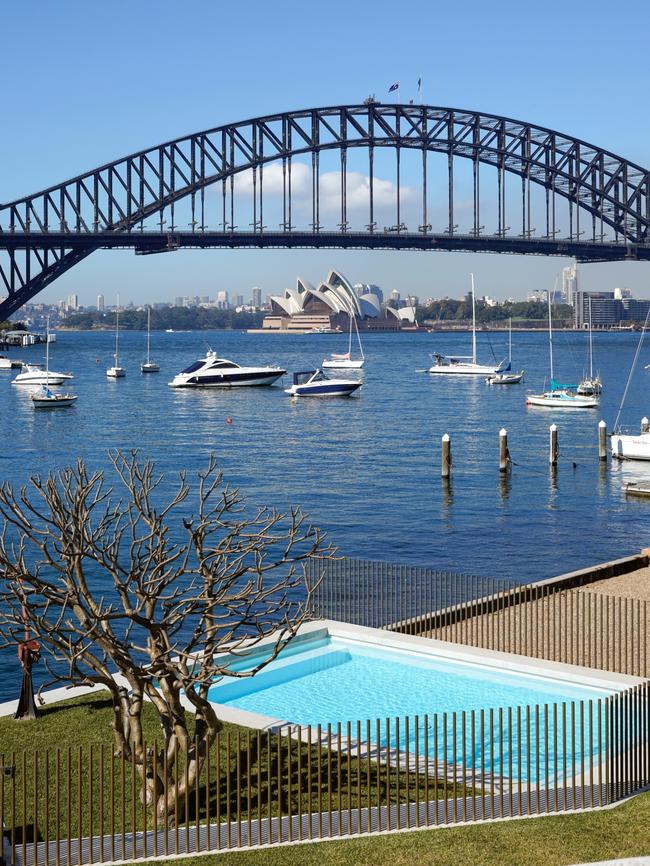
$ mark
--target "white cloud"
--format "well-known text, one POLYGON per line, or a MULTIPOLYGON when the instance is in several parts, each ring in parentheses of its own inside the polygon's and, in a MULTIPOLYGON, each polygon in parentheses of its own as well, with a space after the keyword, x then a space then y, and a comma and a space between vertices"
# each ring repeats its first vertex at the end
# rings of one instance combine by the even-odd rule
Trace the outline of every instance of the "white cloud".
MULTIPOLYGON (((370 184, 369 176, 355 171, 347 171, 347 211, 366 210, 369 204, 370 184)), ((293 161, 291 174, 292 198, 297 204, 304 204, 311 201, 312 191, 312 174, 311 167, 301 162, 293 161)), ((320 174, 320 205, 323 212, 340 210, 340 192, 341 176, 339 171, 331 171, 320 174)), ((263 178, 264 197, 282 197, 284 188, 283 166, 279 163, 272 163, 264 167, 263 178)), ((373 188, 375 207, 395 206, 397 187, 392 181, 375 176, 373 188)), ((235 190, 238 197, 251 196, 253 191, 253 170, 247 170, 235 176, 235 190)), ((402 205, 415 201, 417 194, 412 186, 401 185, 400 191, 402 205)), ((259 195, 260 173, 258 169, 257 176, 257 190, 259 195)))

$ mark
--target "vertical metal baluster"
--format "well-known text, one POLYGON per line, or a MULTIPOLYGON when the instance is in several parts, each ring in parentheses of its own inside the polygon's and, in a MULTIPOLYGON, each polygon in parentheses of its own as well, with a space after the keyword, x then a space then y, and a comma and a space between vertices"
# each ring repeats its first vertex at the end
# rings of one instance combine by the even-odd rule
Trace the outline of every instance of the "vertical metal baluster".
POLYGON ((313 807, 312 794, 312 765, 313 759, 312 736, 312 727, 311 724, 307 726, 307 809, 308 816, 307 821, 307 835, 309 840, 313 839, 312 820, 313 807))
POLYGON ((509 810, 508 814, 511 818, 513 815, 513 793, 514 789, 513 770, 513 749, 512 751, 513 742, 512 707, 508 707, 508 758, 509 792, 509 810))
POLYGON ((323 838, 323 818, 322 795, 322 728, 321 724, 317 724, 317 740, 318 744, 317 759, 317 781, 318 803, 318 828, 319 838, 323 838))
POLYGON ((452 757, 453 779, 453 820, 456 824, 458 819, 457 809, 458 791, 457 792, 458 772, 457 739, 457 715, 455 710, 452 714, 452 757))
POLYGON ((448 822, 448 761, 447 728, 447 714, 445 711, 443 714, 443 798, 444 802, 443 815, 443 820, 445 824, 448 822))

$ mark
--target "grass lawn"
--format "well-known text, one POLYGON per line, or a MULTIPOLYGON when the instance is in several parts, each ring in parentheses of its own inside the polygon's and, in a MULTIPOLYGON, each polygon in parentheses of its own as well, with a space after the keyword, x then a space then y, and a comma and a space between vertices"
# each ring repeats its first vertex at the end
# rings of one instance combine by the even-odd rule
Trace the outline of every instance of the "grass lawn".
MULTIPOLYGON (((139 778, 134 765, 113 754, 109 693, 99 691, 88 696, 44 707, 36 721, 17 722, 10 718, 0 718, 0 764, 14 766, 14 777, 0 777, 0 812, 15 844, 26 841, 137 831, 153 827, 157 816, 141 802, 139 778)), ((363 807, 464 794, 465 786, 429 777, 366 759, 359 755, 318 746, 315 735, 310 744, 274 734, 225 724, 204 765, 199 787, 187 793, 170 814, 170 824, 187 827, 201 821, 218 822, 249 818, 253 820, 284 815, 363 807)), ((147 759, 150 770, 161 746, 160 727, 152 706, 145 704, 145 740, 151 748, 147 759)), ((182 786, 184 766, 178 761, 175 778, 182 786)))
POLYGON ((646 793, 614 809, 593 813, 511 821, 478 826, 415 832, 327 843, 317 843, 255 851, 211 855, 174 861, 174 866, 204 866, 208 864, 236 866, 362 866, 471 866, 555 866, 650 854, 650 793, 646 793))

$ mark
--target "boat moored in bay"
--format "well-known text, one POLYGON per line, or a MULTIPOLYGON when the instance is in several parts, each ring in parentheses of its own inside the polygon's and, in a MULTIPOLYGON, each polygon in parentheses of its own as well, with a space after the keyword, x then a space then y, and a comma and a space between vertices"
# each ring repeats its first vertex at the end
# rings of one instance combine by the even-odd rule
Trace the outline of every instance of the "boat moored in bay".
POLYGON ((194 388, 198 387, 211 388, 220 387, 224 388, 248 386, 260 386, 271 385, 287 372, 278 366, 242 366, 230 360, 218 357, 217 353, 210 349, 204 358, 198 360, 176 375, 169 385, 175 388, 194 388))

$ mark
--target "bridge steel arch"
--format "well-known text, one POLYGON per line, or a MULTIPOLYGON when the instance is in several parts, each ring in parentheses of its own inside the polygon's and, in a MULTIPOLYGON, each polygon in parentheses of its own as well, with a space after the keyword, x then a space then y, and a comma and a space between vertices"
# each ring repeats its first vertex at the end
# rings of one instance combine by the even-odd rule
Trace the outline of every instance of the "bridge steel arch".
POLYGON ((8 317, 60 275, 100 248, 127 248, 143 254, 189 247, 306 247, 463 250, 573 256, 586 261, 650 258, 650 171, 608 151, 555 131, 497 115, 424 105, 386 105, 369 100, 364 104, 307 109, 255 118, 192 134, 130 155, 0 207, 0 292, 7 295, 0 303, 0 319, 8 317), (368 156, 368 221, 363 232, 353 230, 347 214, 347 154, 351 148, 366 148, 368 156), (376 148, 392 148, 396 161, 396 224, 380 229, 376 221, 374 160, 376 148), (400 157, 407 150, 422 153, 422 198, 417 228, 406 227, 400 211, 400 157), (340 219, 337 231, 325 231, 320 212, 320 157, 326 151, 338 151, 340 163, 340 219), (438 231, 430 224, 427 184, 427 155, 433 152, 447 155, 447 224, 438 231), (311 230, 299 232, 293 224, 292 160, 311 157, 311 230), (473 202, 472 229, 460 235, 455 224, 454 167, 457 157, 472 162, 473 202), (264 169, 273 162, 282 164, 282 220, 277 231, 264 226, 264 169), (496 172, 497 227, 492 234, 481 233, 481 165, 490 165, 496 172), (252 230, 237 230, 235 222, 235 177, 243 172, 252 173, 252 230), (514 237, 508 227, 506 179, 514 174, 521 185, 520 232, 514 237), (217 231, 206 223, 206 188, 221 186, 221 223, 217 231), (531 212, 531 188, 543 187, 545 199, 544 231, 536 235, 531 212), (556 200, 567 202, 569 233, 560 239, 556 219, 556 200), (174 224, 178 206, 184 199, 191 217, 187 231, 174 224), (153 232, 144 226, 154 216, 160 228, 153 232))

